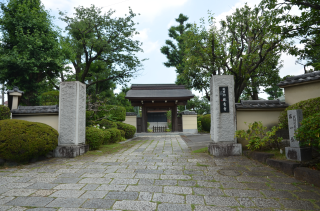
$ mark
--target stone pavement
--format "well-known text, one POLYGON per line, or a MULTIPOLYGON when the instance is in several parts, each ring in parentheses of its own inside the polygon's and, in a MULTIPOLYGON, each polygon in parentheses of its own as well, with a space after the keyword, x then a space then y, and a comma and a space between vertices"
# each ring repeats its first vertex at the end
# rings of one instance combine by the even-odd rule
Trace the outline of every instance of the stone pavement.
POLYGON ((16 168, 0 169, 0 210, 20 211, 24 210, 43 211, 69 211, 138 210, 179 211, 244 210, 320 210, 320 190, 310 185, 302 184, 298 181, 264 165, 240 156, 236 157, 216 158, 212 157, 207 154, 191 154, 189 148, 180 136, 160 136, 150 138, 138 137, 147 141, 138 144, 132 148, 108 156, 82 156, 71 159, 53 159, 25 166, 21 169, 16 168))

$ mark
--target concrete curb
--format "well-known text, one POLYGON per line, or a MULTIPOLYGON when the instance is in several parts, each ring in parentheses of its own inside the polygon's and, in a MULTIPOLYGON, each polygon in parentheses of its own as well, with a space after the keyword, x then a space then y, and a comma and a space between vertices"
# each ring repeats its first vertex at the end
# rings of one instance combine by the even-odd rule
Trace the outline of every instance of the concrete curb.
POLYGON ((274 154, 261 152, 247 151, 243 151, 243 155, 254 160, 256 160, 260 162, 268 165, 286 174, 294 177, 295 179, 307 182, 314 185, 318 187, 320 187, 320 171, 314 170, 304 167, 300 167, 301 164, 293 161, 285 160, 279 160, 273 159, 271 158, 275 155, 274 154))

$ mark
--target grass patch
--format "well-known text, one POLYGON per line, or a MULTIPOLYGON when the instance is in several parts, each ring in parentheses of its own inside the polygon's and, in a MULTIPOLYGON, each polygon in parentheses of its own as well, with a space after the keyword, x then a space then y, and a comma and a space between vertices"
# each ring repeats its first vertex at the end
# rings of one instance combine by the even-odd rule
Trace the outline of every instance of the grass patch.
POLYGON ((125 143, 122 144, 118 143, 103 145, 97 150, 89 151, 83 156, 90 156, 94 155, 98 156, 106 154, 111 154, 119 152, 121 150, 128 149, 138 144, 142 144, 140 143, 145 142, 147 141, 143 141, 139 140, 141 141, 132 141, 125 143))
POLYGON ((206 147, 196 150, 192 151, 192 153, 208 153, 208 147, 206 147))
POLYGON ((210 165, 206 165, 198 163, 197 164, 196 166, 207 167, 210 165))

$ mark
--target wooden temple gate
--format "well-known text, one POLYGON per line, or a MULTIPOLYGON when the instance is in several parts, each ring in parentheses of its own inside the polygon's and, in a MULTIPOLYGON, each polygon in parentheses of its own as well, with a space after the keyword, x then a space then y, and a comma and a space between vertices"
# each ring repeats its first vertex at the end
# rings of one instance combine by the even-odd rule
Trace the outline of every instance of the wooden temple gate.
POLYGON ((184 85, 166 84, 132 84, 131 89, 127 93, 125 98, 129 100, 133 106, 137 106, 141 107, 142 111, 142 117, 137 117, 137 132, 147 132, 147 118, 148 110, 158 108, 164 110, 171 110, 172 116, 172 131, 177 132, 182 131, 182 117, 178 118, 177 113, 177 105, 186 105, 187 101, 194 97, 194 96, 190 90, 186 89, 184 85))

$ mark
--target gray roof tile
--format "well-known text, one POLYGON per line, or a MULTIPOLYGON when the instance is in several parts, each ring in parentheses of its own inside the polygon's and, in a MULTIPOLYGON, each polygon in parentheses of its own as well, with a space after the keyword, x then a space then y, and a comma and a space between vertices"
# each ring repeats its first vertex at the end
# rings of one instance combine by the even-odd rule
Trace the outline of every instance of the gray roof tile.
POLYGON ((16 114, 26 114, 43 113, 59 113, 59 109, 58 105, 54 105, 50 106, 19 106, 18 109, 13 109, 12 108, 11 113, 16 114))
POLYGON ((276 85, 280 86, 278 87, 283 87, 300 83, 311 82, 318 80, 320 81, 320 71, 316 71, 312 72, 300 75, 290 77, 286 78, 286 80, 282 81, 276 85))
POLYGON ((284 102, 280 102, 279 100, 241 100, 241 103, 235 103, 236 109, 264 109, 269 108, 267 109, 274 108, 285 108, 289 106, 289 105, 284 102))

